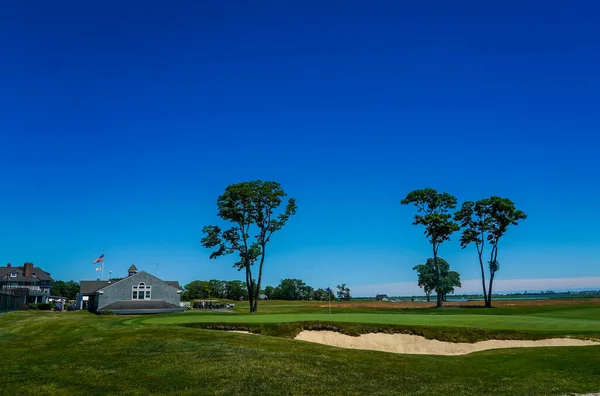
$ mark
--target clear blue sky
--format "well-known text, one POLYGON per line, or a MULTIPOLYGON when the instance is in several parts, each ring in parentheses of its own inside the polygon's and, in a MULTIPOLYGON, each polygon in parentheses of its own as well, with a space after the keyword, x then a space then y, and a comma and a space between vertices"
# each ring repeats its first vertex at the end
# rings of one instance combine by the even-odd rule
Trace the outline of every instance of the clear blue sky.
MULTIPOLYGON (((530 217, 508 233, 501 246, 498 279, 579 278, 600 276, 598 237, 600 94, 600 6, 591 1, 405 2, 303 1, 99 2, 1 2, 0 15, 0 263, 32 261, 59 279, 94 279, 97 275, 91 261, 105 249, 107 270, 123 276, 131 262, 153 273, 159 262, 159 276, 186 283, 194 279, 243 279, 228 259, 210 260, 200 244, 202 226, 216 222, 216 198, 229 183, 255 179, 278 180, 299 205, 298 213, 272 241, 265 269, 265 283, 274 285, 283 277, 298 277, 316 287, 346 283, 365 294, 388 291, 381 283, 415 282, 413 267, 431 255, 421 230, 411 225, 413 210, 398 203, 412 189, 430 187, 452 193, 462 201, 494 195, 508 196, 530 217)), ((474 249, 460 250, 456 237, 439 251, 466 280, 479 277, 474 249)))

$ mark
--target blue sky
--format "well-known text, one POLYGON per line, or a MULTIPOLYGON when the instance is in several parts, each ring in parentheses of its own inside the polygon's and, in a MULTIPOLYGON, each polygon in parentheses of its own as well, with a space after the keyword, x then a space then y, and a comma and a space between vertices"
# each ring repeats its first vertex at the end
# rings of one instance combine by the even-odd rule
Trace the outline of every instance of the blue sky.
MULTIPOLYGON (((202 225, 216 223, 216 198, 228 184, 253 179, 278 180, 298 204, 298 213, 272 241, 265 268, 265 283, 275 284, 284 277, 297 277, 318 288, 346 282, 360 294, 387 292, 411 293, 416 277, 411 268, 431 255, 421 230, 411 225, 413 210, 398 203, 412 189, 430 187, 456 195, 461 201, 499 195, 511 198, 530 218, 508 233, 500 249, 501 269, 497 276, 507 290, 524 288, 523 279, 542 289, 562 278, 569 287, 600 287, 598 228, 600 97, 600 7, 593 1, 495 2, 352 2, 211 1, 170 4, 163 2, 6 2, 0 4, 0 242, 0 262, 34 262, 58 279, 94 279, 97 275, 91 261, 105 249, 107 270, 122 276, 131 263, 152 273, 159 262, 159 276, 186 283, 194 279, 243 279, 228 259, 210 260, 200 243, 202 225)), ((477 280, 478 266, 474 249, 461 250, 455 237, 439 251, 466 280, 477 280)))

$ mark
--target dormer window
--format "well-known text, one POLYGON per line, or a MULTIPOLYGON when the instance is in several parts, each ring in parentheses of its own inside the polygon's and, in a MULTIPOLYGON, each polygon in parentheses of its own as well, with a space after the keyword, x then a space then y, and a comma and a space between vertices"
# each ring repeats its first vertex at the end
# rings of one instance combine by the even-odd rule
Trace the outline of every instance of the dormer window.
POLYGON ((137 285, 132 286, 132 300, 150 300, 151 298, 151 285, 147 285, 143 282, 141 282, 137 285))
POLYGON ((16 278, 17 276, 17 272, 11 272, 10 275, 11 278, 16 278))

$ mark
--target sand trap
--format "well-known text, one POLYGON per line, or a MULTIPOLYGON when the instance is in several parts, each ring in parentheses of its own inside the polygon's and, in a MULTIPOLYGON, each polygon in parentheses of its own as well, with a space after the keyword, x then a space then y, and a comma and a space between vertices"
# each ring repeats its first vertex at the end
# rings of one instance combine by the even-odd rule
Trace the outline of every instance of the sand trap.
POLYGON ((236 330, 228 330, 228 332, 231 332, 243 334, 255 334, 250 332, 249 331, 237 330, 236 330))
POLYGON ((576 346, 583 346, 600 345, 600 342, 565 338, 556 338, 536 341, 514 340, 491 340, 474 343, 457 343, 426 339, 420 336, 403 334, 392 334, 374 333, 364 334, 358 337, 354 337, 331 331, 301 331, 295 339, 344 348, 370 350, 407 354, 454 355, 462 355, 485 350, 506 348, 529 347, 576 346))

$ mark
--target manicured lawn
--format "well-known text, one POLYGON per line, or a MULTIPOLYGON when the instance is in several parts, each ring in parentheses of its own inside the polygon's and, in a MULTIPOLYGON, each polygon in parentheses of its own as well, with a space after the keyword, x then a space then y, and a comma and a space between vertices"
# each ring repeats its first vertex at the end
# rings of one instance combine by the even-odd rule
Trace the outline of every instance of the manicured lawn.
POLYGON ((360 323, 375 324, 411 325, 426 326, 463 327, 502 330, 540 331, 547 333, 600 333, 600 319, 596 320, 561 317, 553 317, 506 315, 438 315, 378 313, 374 314, 358 313, 341 313, 333 315, 321 314, 271 314, 267 315, 233 314, 226 315, 220 314, 182 314, 163 317, 154 317, 143 320, 144 323, 153 324, 214 323, 275 323, 308 321, 360 323))
MULTIPOLYGON (((158 317, 139 317, 97 316, 86 313, 19 312, 0 315, 0 366, 3 376, 0 386, 0 395, 118 395, 164 394, 181 395, 216 394, 236 395, 327 394, 353 395, 394 394, 504 394, 519 395, 585 393, 600 391, 600 346, 496 350, 455 357, 404 355, 335 348, 277 337, 240 334, 173 325, 183 319, 233 321, 315 320, 315 314, 218 315, 189 313, 158 317)), ((467 314, 390 314, 346 313, 333 315, 336 320, 384 321, 400 326, 405 322, 433 325, 437 322, 461 332, 469 330, 458 326, 491 326, 529 329, 539 325, 549 332, 598 332, 598 318, 586 317, 595 307, 573 307, 571 315, 559 308, 557 317, 536 316, 550 312, 542 310, 518 315, 469 314, 471 310, 459 310, 467 314)))

